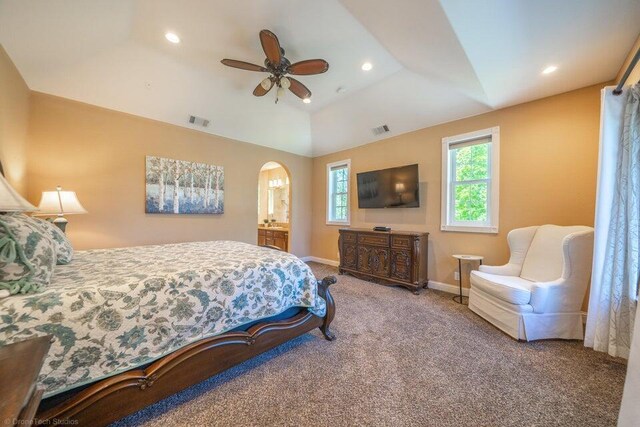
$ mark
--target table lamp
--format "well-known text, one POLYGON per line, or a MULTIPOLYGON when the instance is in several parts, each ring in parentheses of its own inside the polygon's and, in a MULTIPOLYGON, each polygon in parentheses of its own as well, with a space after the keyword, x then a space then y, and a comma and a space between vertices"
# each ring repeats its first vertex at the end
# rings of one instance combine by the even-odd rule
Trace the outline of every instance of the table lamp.
POLYGON ((35 211, 38 209, 18 194, 11 186, 1 173, 0 176, 0 212, 30 212, 35 211))
POLYGON ((55 191, 44 191, 38 208, 40 210, 34 215, 50 216, 54 215, 57 217, 51 221, 64 232, 68 222, 64 215, 75 214, 83 214, 87 212, 79 201, 74 191, 63 191, 59 185, 55 191))

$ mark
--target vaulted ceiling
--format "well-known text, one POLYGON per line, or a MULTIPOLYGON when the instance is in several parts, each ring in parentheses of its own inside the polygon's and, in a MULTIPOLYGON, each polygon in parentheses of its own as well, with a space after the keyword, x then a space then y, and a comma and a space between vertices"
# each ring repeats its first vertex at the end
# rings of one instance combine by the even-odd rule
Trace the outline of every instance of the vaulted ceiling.
POLYGON ((290 0, 0 0, 0 40, 31 89, 186 127, 304 155, 320 155, 363 144, 382 138, 613 79, 639 34, 640 1, 636 0, 290 0), (260 64, 264 58, 257 35, 263 27, 276 33, 290 61, 324 57, 331 65, 328 73, 298 78, 314 92, 310 105, 290 94, 276 105, 273 92, 259 99, 252 95, 253 88, 266 75, 224 67, 219 61, 225 57, 260 64), (212 120, 207 129, 188 124, 190 114, 212 120), (163 35, 169 31, 180 35, 180 44, 170 44, 163 35), (392 130, 382 136, 374 136, 372 128, 385 124, 392 130), (559 69, 546 76, 540 72, 551 64, 559 69), (365 61, 374 65, 370 72, 360 69, 365 61))

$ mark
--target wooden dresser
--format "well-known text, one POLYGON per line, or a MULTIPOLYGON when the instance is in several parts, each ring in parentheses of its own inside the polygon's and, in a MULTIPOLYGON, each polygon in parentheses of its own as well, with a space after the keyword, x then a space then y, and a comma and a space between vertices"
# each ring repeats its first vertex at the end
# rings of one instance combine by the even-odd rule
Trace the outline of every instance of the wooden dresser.
POLYGON ((339 272, 342 274, 347 273, 369 279, 381 279, 381 283, 388 282, 411 289, 417 295, 428 283, 428 258, 427 254, 428 232, 404 232, 400 231, 378 232, 368 229, 346 228, 340 230, 339 242, 340 260, 339 272))
POLYGON ((274 246, 288 253, 288 230, 284 229, 271 229, 268 227, 258 227, 258 246, 274 246))

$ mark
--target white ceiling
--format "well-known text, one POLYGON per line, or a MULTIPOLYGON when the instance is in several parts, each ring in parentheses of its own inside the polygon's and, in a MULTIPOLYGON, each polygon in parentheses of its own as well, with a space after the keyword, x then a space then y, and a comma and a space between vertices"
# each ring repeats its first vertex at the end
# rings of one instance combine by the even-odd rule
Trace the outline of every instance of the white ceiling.
POLYGON ((191 114, 212 120, 206 132, 304 155, 321 155, 413 130, 613 79, 639 33, 640 1, 636 0, 392 0, 173 0, 0 0, 0 40, 31 89, 186 127, 191 114), (324 57, 331 65, 327 74, 298 77, 313 91, 312 104, 304 104, 290 93, 276 106, 273 92, 259 99, 250 94, 264 74, 232 69, 219 64, 223 57, 261 64, 264 57, 257 34, 264 27, 276 33, 290 61, 324 57), (376 138, 370 129, 386 123, 392 132, 376 138), (164 39, 166 31, 174 31, 183 41, 174 46, 164 39), (544 76, 539 72, 551 63, 559 67, 556 73, 544 76), (359 68, 364 61, 372 62, 374 69, 366 73, 359 68), (338 87, 346 88, 346 93, 336 93, 338 87))

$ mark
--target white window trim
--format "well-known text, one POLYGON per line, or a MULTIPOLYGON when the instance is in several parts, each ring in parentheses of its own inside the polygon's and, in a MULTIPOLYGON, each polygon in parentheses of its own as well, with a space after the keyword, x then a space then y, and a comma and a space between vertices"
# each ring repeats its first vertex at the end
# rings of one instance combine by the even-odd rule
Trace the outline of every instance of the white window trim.
POLYGON ((350 226, 351 198, 351 187, 350 183, 351 177, 351 162, 350 158, 345 160, 328 163, 326 167, 326 225, 343 225, 350 226), (331 168, 338 166, 344 166, 345 164, 347 168, 347 219, 344 221, 331 220, 331 168))
POLYGON ((441 202, 441 231, 484 233, 498 233, 499 229, 499 204, 500 134, 500 128, 497 126, 491 128, 448 137, 442 139, 442 179, 441 202), (449 154, 451 145, 483 138, 491 137, 491 185, 490 190, 489 217, 490 221, 489 225, 471 224, 449 223, 448 219, 450 214, 449 210, 451 205, 451 172, 449 168, 450 163, 449 154))

